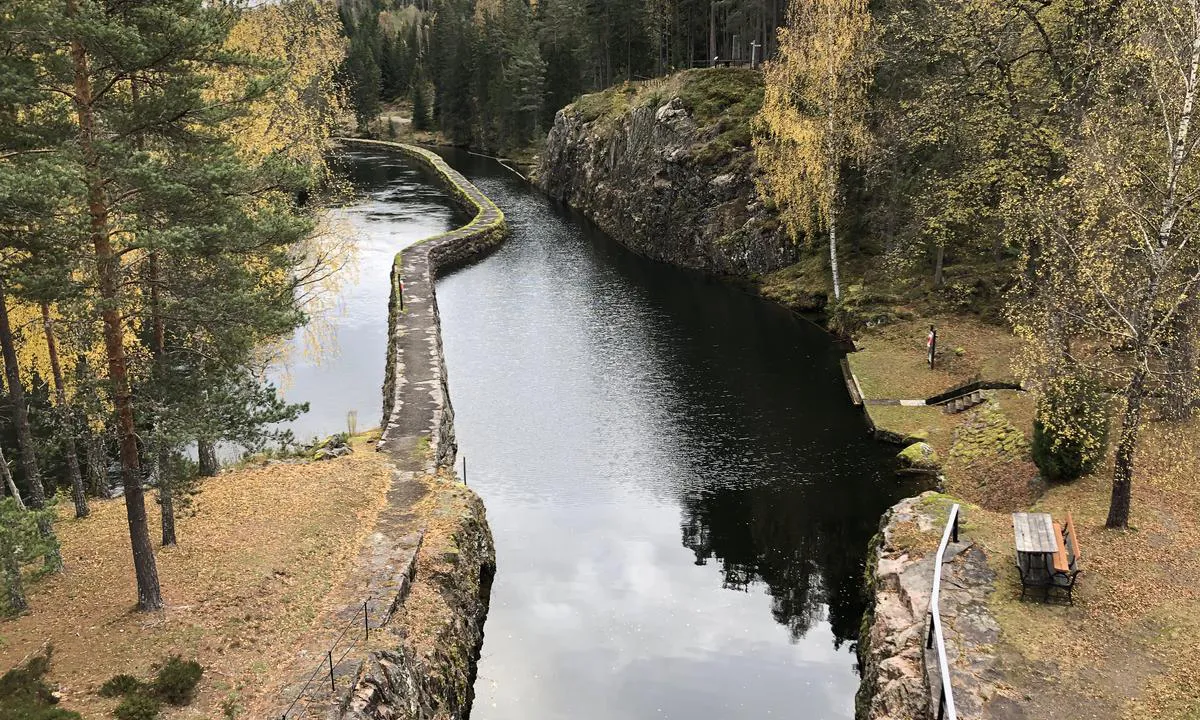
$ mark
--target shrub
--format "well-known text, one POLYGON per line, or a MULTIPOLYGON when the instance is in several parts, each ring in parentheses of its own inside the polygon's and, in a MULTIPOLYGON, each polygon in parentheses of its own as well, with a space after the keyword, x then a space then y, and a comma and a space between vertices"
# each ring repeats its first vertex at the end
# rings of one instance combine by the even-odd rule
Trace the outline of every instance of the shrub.
POLYGON ((22 665, 10 670, 0 677, 0 720, 79 720, 80 714, 55 707, 57 700, 52 689, 44 680, 44 676, 49 669, 51 652, 49 647, 45 653, 36 655, 22 665))
POLYGON ((126 696, 112 713, 119 720, 156 720, 159 715, 161 706, 158 700, 141 693, 133 693, 126 696))
POLYGON ((1047 480, 1056 481, 1072 480, 1092 471, 1105 456, 1108 442, 1109 420, 1108 407, 1100 387, 1094 380, 1069 376, 1050 380, 1039 400, 1035 416, 1031 451, 1034 461, 1047 480))
POLYGON ((133 693, 140 692, 143 688, 142 682, 132 675, 124 674, 119 674, 112 677, 104 683, 99 689, 98 694, 103 697, 110 698, 118 697, 133 693))
POLYGON ((173 705, 179 706, 186 705, 191 702, 194 692, 203 672, 202 666, 196 661, 184 661, 178 656, 170 656, 159 668, 152 686, 156 696, 173 705))

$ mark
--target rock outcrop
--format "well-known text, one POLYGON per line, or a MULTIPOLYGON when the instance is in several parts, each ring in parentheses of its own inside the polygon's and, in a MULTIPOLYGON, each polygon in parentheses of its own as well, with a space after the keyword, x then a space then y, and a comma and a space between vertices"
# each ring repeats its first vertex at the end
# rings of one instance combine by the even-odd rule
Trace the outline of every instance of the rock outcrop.
MULTIPOLYGON (((937 716, 938 692, 941 682, 936 653, 926 648, 935 557, 952 500, 930 492, 900 501, 883 516, 880 532, 873 540, 868 564, 867 587, 870 599, 858 646, 862 680, 856 701, 857 720, 925 720, 937 716)), ((1014 705, 1007 696, 995 652, 1000 628, 988 609, 987 598, 994 589, 996 577, 981 549, 960 533, 959 541, 948 544, 944 559, 940 604, 951 681, 958 718, 965 720, 1020 717, 1008 714, 1014 705)))
POLYGON ((868 611, 864 618, 858 649, 861 671, 861 681, 856 703, 856 717, 860 720, 920 720, 927 717, 931 694, 925 671, 924 653, 934 557, 931 551, 918 552, 909 544, 914 532, 929 536, 936 532, 932 517, 919 508, 920 497, 903 499, 884 514, 880 531, 872 541, 867 568, 868 611))
POLYGON ((494 567, 494 547, 480 498, 456 481, 445 477, 427 478, 429 492, 423 502, 430 523, 416 560, 416 575, 396 618, 372 641, 376 648, 366 655, 339 715, 341 720, 363 720, 449 718, 466 720, 471 709, 479 648, 482 644, 494 567))
POLYGON ((755 185, 757 168, 749 141, 749 120, 761 95, 761 77, 753 71, 712 69, 683 72, 664 80, 628 85, 586 97, 558 112, 535 174, 536 181, 550 195, 583 212, 617 241, 650 258, 723 276, 751 279, 795 263, 799 256, 798 245, 790 240, 775 214, 760 198, 755 185))

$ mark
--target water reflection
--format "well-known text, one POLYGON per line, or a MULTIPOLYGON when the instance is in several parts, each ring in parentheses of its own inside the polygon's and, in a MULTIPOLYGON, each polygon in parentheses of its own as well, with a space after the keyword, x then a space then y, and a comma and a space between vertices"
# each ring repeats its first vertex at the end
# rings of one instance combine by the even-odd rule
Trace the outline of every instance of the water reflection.
POLYGON ((379 425, 385 352, 390 268, 396 252, 422 239, 462 224, 468 218, 458 205, 425 170, 396 154, 349 150, 334 160, 335 168, 350 180, 361 199, 332 211, 333 223, 342 223, 356 246, 356 267, 347 274, 338 301, 321 323, 332 331, 319 355, 314 355, 303 330, 293 338, 289 365, 273 377, 284 388, 283 395, 289 402, 310 402, 310 411, 289 425, 297 439, 302 441, 346 430, 348 411, 357 411, 359 430, 379 425))
POLYGON ((860 590, 864 550, 884 508, 904 493, 890 473, 887 449, 868 440, 861 417, 848 405, 835 350, 822 332, 782 311, 724 285, 637 258, 501 169, 460 154, 449 158, 498 202, 509 220, 512 237, 493 257, 441 280, 438 295, 460 449, 469 459, 471 484, 484 497, 497 543, 498 567, 476 690, 475 718, 719 718, 780 714, 817 718, 851 718, 857 681, 851 647, 862 611, 860 590))

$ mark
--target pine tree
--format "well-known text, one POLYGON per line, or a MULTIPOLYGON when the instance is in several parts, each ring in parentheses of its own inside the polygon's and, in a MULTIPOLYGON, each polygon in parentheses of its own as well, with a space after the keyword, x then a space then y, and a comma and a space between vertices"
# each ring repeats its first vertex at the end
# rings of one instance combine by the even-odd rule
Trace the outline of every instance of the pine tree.
POLYGON ((413 130, 426 131, 431 128, 427 98, 426 86, 422 74, 418 71, 415 76, 412 85, 412 121, 413 130))
POLYGON ((345 63, 345 75, 350 81, 350 96, 359 132, 366 133, 380 113, 380 99, 381 90, 379 66, 371 46, 371 37, 362 35, 357 35, 352 38, 349 51, 345 63))
MULTIPOLYGON (((177 292, 191 303, 172 316, 164 305, 158 308, 168 338, 173 324, 246 325, 248 335, 298 323, 293 295, 264 309, 264 314, 224 315, 220 312, 271 294, 292 292, 289 248, 312 226, 294 211, 291 190, 304 180, 286 172, 286 156, 270 156, 260 170, 236 153, 229 132, 231 122, 272 86, 266 70, 235 95, 213 92, 214 73, 226 67, 241 77, 258 63, 253 57, 225 49, 226 36, 236 17, 230 7, 194 0, 152 0, 133 6, 82 6, 72 0, 65 7, 66 15, 49 24, 54 38, 70 47, 70 62, 49 66, 49 77, 74 104, 79 168, 86 196, 87 241, 96 291, 93 305, 102 319, 109 393, 115 413, 126 508, 138 588, 138 609, 151 610, 162 606, 154 553, 148 535, 138 434, 140 427, 161 425, 152 399, 163 397, 153 375, 126 351, 134 338, 156 348, 158 329, 151 307, 152 338, 137 338, 128 323, 144 311, 145 297, 130 293, 134 270, 153 257, 163 273, 150 273, 149 288, 177 292), (214 268, 222 282, 169 284, 163 279, 184 267, 186 279, 214 268), (147 386, 135 399, 134 383, 147 386)), ((225 363, 246 359, 245 344, 236 345, 223 356, 225 363)), ((201 352, 205 349, 184 343, 184 351, 201 352)))

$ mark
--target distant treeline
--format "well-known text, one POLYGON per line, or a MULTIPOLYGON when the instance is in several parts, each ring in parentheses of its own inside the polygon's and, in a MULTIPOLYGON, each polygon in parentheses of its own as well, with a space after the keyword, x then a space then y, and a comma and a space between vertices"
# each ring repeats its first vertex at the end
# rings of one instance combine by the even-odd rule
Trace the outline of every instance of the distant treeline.
POLYGON ((409 98, 413 105, 415 128, 437 127, 453 141, 501 151, 526 144, 546 129, 556 111, 581 94, 625 80, 658 76, 675 69, 712 64, 715 59, 743 64, 773 56, 777 49, 776 28, 784 20, 785 0, 541 0, 530 5, 522 0, 351 0, 340 4, 340 16, 352 46, 343 72, 362 129, 379 115, 380 103, 409 98))

